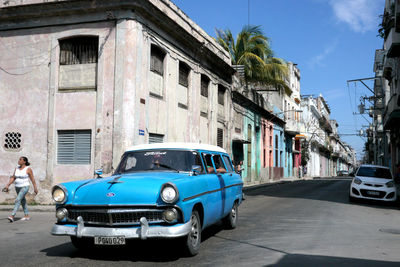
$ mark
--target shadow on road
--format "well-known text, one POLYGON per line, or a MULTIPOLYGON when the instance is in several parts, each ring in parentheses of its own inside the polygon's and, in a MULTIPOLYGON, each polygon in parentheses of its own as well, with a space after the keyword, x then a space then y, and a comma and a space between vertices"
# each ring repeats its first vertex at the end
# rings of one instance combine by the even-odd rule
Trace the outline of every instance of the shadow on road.
POLYGON ((374 260, 361 259, 353 258, 337 257, 317 255, 295 254, 289 253, 284 251, 261 245, 251 243, 247 242, 219 236, 215 236, 218 238, 223 239, 227 241, 235 242, 252 246, 256 248, 260 248, 272 252, 280 253, 284 256, 277 262, 266 266, 308 266, 339 266, 343 267, 348 266, 399 266, 399 262, 395 262, 374 260))
POLYGON ((271 185, 261 186, 245 189, 246 196, 264 196, 284 198, 291 198, 308 199, 333 202, 352 205, 372 206, 377 208, 390 209, 399 209, 399 202, 389 202, 370 200, 357 200, 353 202, 349 202, 349 191, 351 180, 350 178, 339 178, 337 179, 324 179, 308 180, 296 181, 271 185))
MULTIPOLYGON (((105 261, 118 261, 145 262, 171 262, 187 256, 182 253, 182 240, 175 240, 160 239, 156 240, 128 240, 127 245, 125 246, 107 246, 81 250, 76 249, 70 242, 41 250, 48 256, 53 257, 84 258, 85 259, 105 261)), ((224 230, 222 223, 217 223, 217 224, 207 228, 202 233, 202 243, 214 236, 222 230, 224 230)))

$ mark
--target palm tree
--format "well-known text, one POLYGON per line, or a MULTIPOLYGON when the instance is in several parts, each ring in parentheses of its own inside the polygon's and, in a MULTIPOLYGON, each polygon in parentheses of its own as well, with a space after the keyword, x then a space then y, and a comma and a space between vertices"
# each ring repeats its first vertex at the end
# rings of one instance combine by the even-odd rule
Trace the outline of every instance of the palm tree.
POLYGON ((237 36, 235 41, 230 30, 216 30, 217 35, 216 40, 224 49, 230 53, 231 57, 232 65, 244 65, 245 77, 246 82, 257 83, 278 88, 286 88, 287 86, 286 82, 288 75, 288 71, 286 63, 281 59, 273 57, 273 52, 270 47, 268 38, 263 33, 260 26, 255 26, 245 25, 242 30, 237 36))

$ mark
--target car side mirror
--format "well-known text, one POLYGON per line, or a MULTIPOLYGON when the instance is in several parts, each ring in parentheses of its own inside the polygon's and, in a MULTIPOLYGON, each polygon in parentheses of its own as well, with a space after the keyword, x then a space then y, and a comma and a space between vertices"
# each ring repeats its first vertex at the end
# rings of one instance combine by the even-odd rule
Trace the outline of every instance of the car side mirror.
POLYGON ((101 176, 103 173, 103 169, 96 169, 94 172, 96 176, 97 174, 97 178, 101 178, 101 176))
POLYGON ((354 173, 350 173, 349 175, 350 177, 354 177, 356 175, 354 173))
POLYGON ((193 164, 192 169, 193 174, 197 175, 197 174, 201 173, 201 169, 202 169, 200 165, 194 165, 193 164))

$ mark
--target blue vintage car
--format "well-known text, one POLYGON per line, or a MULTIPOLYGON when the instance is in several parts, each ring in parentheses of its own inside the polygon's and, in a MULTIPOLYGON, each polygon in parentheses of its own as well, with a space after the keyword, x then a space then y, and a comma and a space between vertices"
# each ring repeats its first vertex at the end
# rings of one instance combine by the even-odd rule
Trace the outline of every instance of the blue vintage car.
POLYGON ((50 231, 54 235, 68 235, 76 248, 84 248, 91 245, 124 245, 127 239, 170 238, 179 238, 187 252, 191 255, 197 254, 200 247, 202 230, 222 219, 227 228, 236 228, 238 216, 238 207, 242 201, 242 191, 243 183, 240 176, 235 172, 230 158, 226 151, 219 147, 201 144, 175 143, 165 143, 134 146, 126 151, 123 155, 120 163, 114 174, 110 177, 63 183, 53 187, 52 196, 56 204, 56 214, 57 222, 50 231))

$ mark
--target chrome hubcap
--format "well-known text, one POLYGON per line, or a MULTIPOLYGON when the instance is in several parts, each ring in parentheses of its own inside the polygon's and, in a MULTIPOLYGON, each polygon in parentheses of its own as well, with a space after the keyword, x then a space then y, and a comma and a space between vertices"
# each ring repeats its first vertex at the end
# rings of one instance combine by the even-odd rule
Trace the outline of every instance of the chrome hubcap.
POLYGON ((237 220, 236 219, 237 212, 236 209, 236 205, 234 205, 231 211, 231 216, 233 221, 237 220))
POLYGON ((191 227, 190 238, 193 246, 196 246, 199 240, 199 223, 196 216, 194 215, 192 215, 191 218, 191 227))

